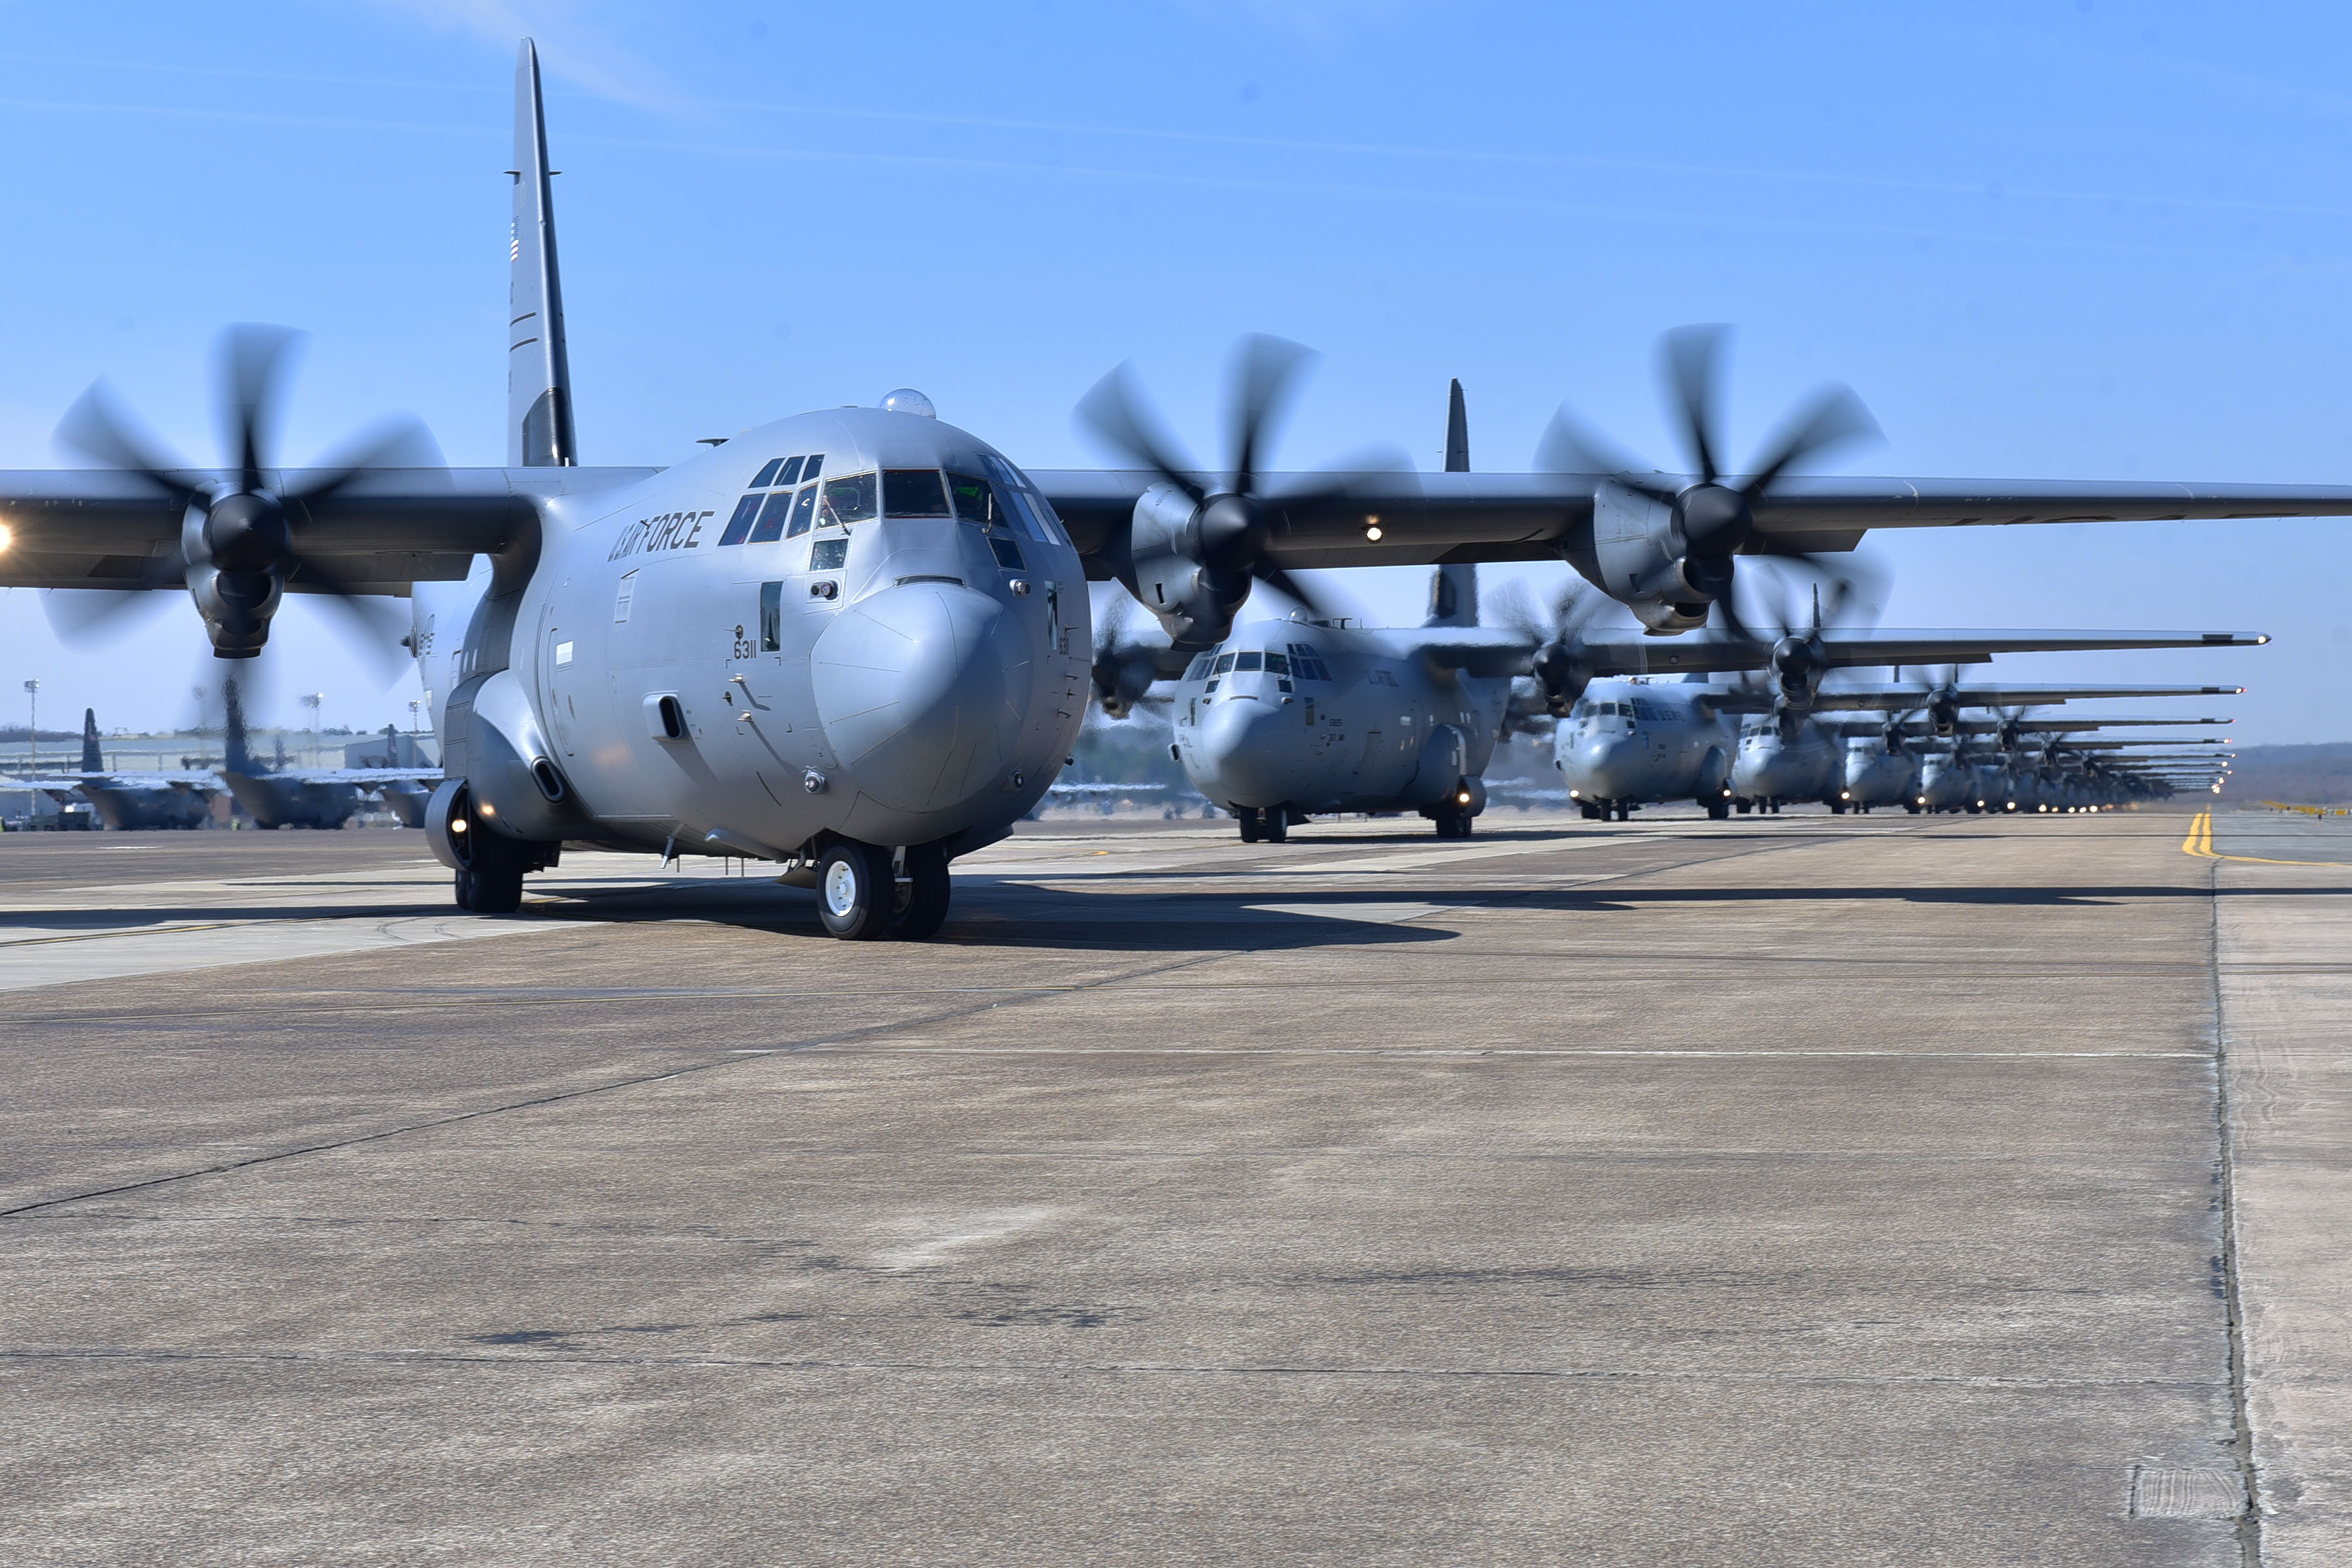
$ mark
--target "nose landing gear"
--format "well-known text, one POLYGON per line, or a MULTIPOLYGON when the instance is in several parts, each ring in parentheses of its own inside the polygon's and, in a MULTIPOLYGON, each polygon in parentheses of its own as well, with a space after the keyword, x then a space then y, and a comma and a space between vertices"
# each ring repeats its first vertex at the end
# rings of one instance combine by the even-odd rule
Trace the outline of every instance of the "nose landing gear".
POLYGON ((937 934, 949 912, 951 890, 947 856, 937 845, 908 846, 897 867, 890 849, 849 840, 837 840, 824 852, 815 869, 819 918, 827 934, 846 940, 870 940, 887 936, 919 941, 937 934))
POLYGON ((1256 808, 1236 807, 1234 810, 1242 841, 1248 843, 1266 842, 1279 843, 1287 841, 1287 812, 1282 808, 1256 808))

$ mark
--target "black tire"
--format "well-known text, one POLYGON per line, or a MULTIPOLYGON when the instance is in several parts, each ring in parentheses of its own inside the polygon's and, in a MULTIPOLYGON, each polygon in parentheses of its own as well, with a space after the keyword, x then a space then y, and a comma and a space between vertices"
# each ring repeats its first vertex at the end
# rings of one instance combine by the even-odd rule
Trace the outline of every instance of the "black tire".
POLYGON ((1236 815, 1241 841, 1244 843, 1253 844, 1261 841, 1262 831, 1258 814, 1255 809, 1237 809, 1236 815))
POLYGON ((1722 800, 1706 802, 1706 809, 1707 817, 1713 821, 1721 821, 1727 820, 1731 813, 1730 802, 1722 800))
POLYGON ((1629 802, 1620 801, 1616 803, 1614 812, 1615 820, 1621 822, 1630 821, 1633 808, 1629 802))
POLYGON ((936 845, 909 846, 905 858, 906 883, 897 884, 889 932, 893 937, 908 940, 925 940, 938 933, 949 912, 951 892, 948 858, 936 845))
POLYGON ((456 901, 460 908, 478 914, 497 915, 514 914, 520 906, 525 859, 520 846, 497 833, 477 827, 470 835, 468 864, 456 874, 456 901))
POLYGON ((1582 817, 1586 820, 1605 820, 1605 813, 1600 806, 1589 801, 1579 801, 1582 817))
POLYGON ((1286 843, 1288 823, 1286 811, 1270 807, 1261 813, 1261 835, 1264 841, 1274 843, 1286 843))
POLYGON ((845 940, 871 940, 886 935, 894 909, 896 891, 888 852, 856 841, 841 840, 830 846, 820 859, 816 872, 818 914, 827 934, 845 940))

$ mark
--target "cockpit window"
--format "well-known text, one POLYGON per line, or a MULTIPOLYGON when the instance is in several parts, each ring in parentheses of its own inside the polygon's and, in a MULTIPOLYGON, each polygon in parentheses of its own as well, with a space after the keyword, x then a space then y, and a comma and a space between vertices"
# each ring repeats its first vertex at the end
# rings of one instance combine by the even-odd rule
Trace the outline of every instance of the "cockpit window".
POLYGON ((804 459, 799 455, 788 459, 785 465, 774 481, 777 486, 789 486, 798 482, 804 459))
POLYGON ((1067 538, 1052 509, 1024 474, 994 454, 982 454, 982 465, 1003 489, 1003 499, 1019 519, 1024 529, 1040 542, 1067 546, 1067 538))
POLYGON ((818 495, 818 486, 808 486, 799 491, 786 534, 786 538, 796 538, 809 532, 812 528, 818 495))
POLYGON ((755 489, 765 488, 774 482, 775 476, 784 463, 784 459, 781 457, 771 460, 761 467, 749 486, 755 489))
POLYGON ((1258 650, 1240 653, 1236 657, 1235 673, 1258 671, 1263 667, 1264 656, 1258 650))
POLYGON ((956 517, 961 520, 986 526, 995 521, 989 486, 985 480, 951 473, 946 476, 956 517))
POLYGON ((751 533, 749 542, 757 543, 773 542, 782 537, 788 515, 793 500, 793 492, 780 491, 770 497, 751 533))
POLYGON ((1212 654, 1203 653, 1195 658, 1183 678, 1187 681, 1199 681, 1207 677, 1214 660, 1212 654))
POLYGON ((883 514, 896 517, 944 517, 951 515, 939 471, 920 470, 917 471, 886 471, 883 476, 883 514))
POLYGON ((1279 675, 1286 675, 1290 673, 1288 661, 1285 654, 1269 651, 1265 655, 1265 665, 1267 672, 1279 675))
POLYGON ((1217 656, 1213 674, 1221 676, 1232 671, 1234 667, 1236 655, 1229 653, 1217 656))
POLYGON ((813 481, 818 476, 824 460, 824 454, 808 455, 803 465, 800 476, 802 482, 813 481))
POLYGON ((878 476, 876 473, 868 472, 825 480, 823 486, 819 517, 819 526, 835 527, 869 520, 877 517, 878 476))
POLYGON ((718 541, 719 546, 732 546, 743 543, 756 518, 765 497, 758 494, 741 497, 718 541))

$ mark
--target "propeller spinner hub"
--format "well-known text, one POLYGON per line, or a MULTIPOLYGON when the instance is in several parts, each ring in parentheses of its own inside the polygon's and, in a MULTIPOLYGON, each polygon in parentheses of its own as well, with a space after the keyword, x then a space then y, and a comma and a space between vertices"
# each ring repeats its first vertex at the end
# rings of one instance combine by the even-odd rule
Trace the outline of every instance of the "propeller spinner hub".
POLYGON ((1748 500, 1740 492, 1721 485, 1709 483, 1693 486, 1675 499, 1676 515, 1689 555, 1704 558, 1727 558, 1751 537, 1755 522, 1748 500))
POLYGON ((1263 511, 1252 497, 1230 493, 1210 497, 1202 506, 1195 518, 1196 559, 1213 570, 1222 571, 1245 571, 1265 554, 1270 533, 1263 511))
POLYGON ((212 562, 226 571, 239 573, 266 573, 291 555, 290 528, 282 505, 273 496, 242 491, 215 501, 208 511, 204 528, 205 542, 212 562))

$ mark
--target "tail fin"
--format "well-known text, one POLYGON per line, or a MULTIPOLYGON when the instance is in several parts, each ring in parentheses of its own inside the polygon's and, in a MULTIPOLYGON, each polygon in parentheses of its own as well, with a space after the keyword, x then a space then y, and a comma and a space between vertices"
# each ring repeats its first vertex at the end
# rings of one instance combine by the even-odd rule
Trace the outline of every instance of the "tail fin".
MULTIPOLYGON (((1475 626, 1478 617, 1476 567, 1472 563, 1441 564, 1433 579, 1431 606, 1427 625, 1475 626)), ((1445 472, 1468 472, 1469 462, 1465 404, 1459 379, 1451 382, 1445 455, 1445 472)))
POLYGON ((565 343, 539 67, 534 44, 527 37, 520 46, 516 81, 513 210, 510 235, 509 362, 508 456, 512 466, 574 465, 577 462, 567 352, 565 343))
POLYGON ((257 772, 249 750, 241 694, 238 684, 233 677, 224 683, 226 715, 224 736, 224 766, 226 771, 249 777, 257 772))
POLYGON ((86 774, 101 773, 104 769, 93 708, 86 708, 82 742, 80 770, 86 774))

